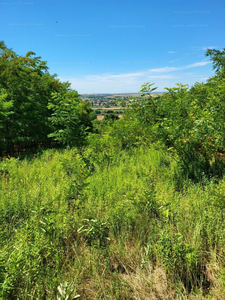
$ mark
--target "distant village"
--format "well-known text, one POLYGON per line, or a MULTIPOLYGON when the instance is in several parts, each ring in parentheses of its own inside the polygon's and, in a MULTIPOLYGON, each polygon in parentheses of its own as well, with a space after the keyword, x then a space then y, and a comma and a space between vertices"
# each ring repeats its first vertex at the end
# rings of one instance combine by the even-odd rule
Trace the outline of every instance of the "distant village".
MULTIPOLYGON (((93 109, 100 108, 112 108, 126 107, 130 104, 130 100, 135 98, 136 103, 140 98, 141 100, 141 94, 139 93, 134 93, 132 94, 82 94, 81 96, 83 100, 83 101, 88 102, 90 103, 93 109)), ((154 95, 152 96, 156 96, 158 94, 163 94, 161 93, 153 93, 154 95)))
POLYGON ((85 94, 81 95, 81 96, 84 102, 90 102, 91 106, 94 108, 98 108, 103 107, 101 108, 120 107, 125 107, 129 105, 129 99, 130 99, 135 96, 140 96, 137 94, 138 95, 131 94, 125 95, 121 95, 103 94, 85 94))

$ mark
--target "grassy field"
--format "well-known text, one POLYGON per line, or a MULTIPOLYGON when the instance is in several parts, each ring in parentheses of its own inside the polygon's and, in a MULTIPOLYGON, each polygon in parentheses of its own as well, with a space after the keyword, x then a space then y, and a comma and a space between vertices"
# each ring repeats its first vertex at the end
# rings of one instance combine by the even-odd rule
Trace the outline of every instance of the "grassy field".
POLYGON ((198 184, 193 184, 182 176, 176 161, 157 146, 135 148, 128 150, 120 150, 115 147, 101 148, 100 143, 97 150, 92 146, 81 152, 76 149, 60 150, 48 150, 29 159, 19 160, 14 158, 0 162, 1 247, 0 254, 0 295, 1 299, 177 299, 224 299, 225 277, 224 249, 225 243, 225 208, 224 203, 225 181, 221 179, 219 183, 206 180, 198 184))

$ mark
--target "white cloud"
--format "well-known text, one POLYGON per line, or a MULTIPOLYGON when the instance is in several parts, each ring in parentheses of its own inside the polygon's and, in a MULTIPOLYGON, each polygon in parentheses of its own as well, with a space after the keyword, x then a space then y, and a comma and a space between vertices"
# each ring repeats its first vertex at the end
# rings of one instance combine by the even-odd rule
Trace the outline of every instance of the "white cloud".
POLYGON ((204 51, 208 49, 214 49, 219 47, 217 46, 197 46, 195 47, 191 47, 191 49, 199 51, 202 50, 200 51, 204 51))
POLYGON ((158 68, 151 69, 148 71, 155 72, 170 72, 179 70, 183 70, 196 67, 201 67, 211 63, 212 62, 206 61, 202 62, 196 62, 196 63, 184 66, 176 67, 170 67, 166 66, 168 67, 158 68))
POLYGON ((169 61, 171 63, 172 63, 182 60, 180 59, 177 59, 169 61))
POLYGON ((199 62, 192 64, 191 64, 187 66, 186 67, 186 68, 201 67, 207 65, 211 63, 210 61, 206 61, 204 62, 199 62))
POLYGON ((208 49, 214 49, 219 47, 217 46, 208 46, 206 47, 202 47, 202 51, 203 49, 204 51, 208 49))
POLYGON ((97 74, 86 75, 78 78, 61 78, 62 81, 68 81, 71 83, 71 87, 75 89, 80 93, 99 93, 138 92, 142 84, 147 81, 156 82, 159 87, 157 91, 163 91, 164 87, 169 85, 173 87, 175 82, 181 81, 185 83, 188 77, 192 84, 195 82, 192 82, 198 75, 194 73, 184 73, 178 72, 185 70, 202 67, 211 63, 208 61, 201 61, 195 63, 178 67, 169 67, 167 66, 163 67, 144 70, 139 70, 135 72, 124 73, 114 74, 109 73, 97 74), (167 73, 173 73, 172 75, 167 73))
POLYGON ((171 67, 165 66, 167 67, 159 68, 150 69, 151 72, 168 72, 175 71, 179 68, 175 67, 171 67))
POLYGON ((201 81, 205 81, 209 79, 211 77, 204 77, 200 78, 201 81))
POLYGON ((165 75, 149 75, 151 76, 147 76, 146 79, 175 79, 176 77, 177 76, 165 75))

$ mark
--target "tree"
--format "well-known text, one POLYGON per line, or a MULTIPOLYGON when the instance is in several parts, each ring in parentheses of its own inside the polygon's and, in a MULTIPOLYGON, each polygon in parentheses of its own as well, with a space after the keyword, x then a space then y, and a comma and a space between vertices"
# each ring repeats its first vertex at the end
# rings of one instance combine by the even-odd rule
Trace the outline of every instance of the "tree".
POLYGON ((56 140, 68 145, 82 146, 86 141, 86 137, 88 132, 92 131, 92 117, 93 117, 92 113, 93 111, 90 106, 90 103, 83 102, 76 91, 63 91, 59 93, 52 93, 51 101, 48 105, 48 109, 52 111, 51 117, 49 119, 52 125, 54 131, 48 135, 56 140))
MULTIPOLYGON (((152 88, 152 84, 148 83, 142 86, 141 90, 142 94, 142 99, 137 102, 133 100, 130 105, 124 116, 124 121, 126 122, 127 128, 131 128, 133 124, 136 124, 136 132, 140 132, 145 140, 152 142, 160 142, 167 146, 169 150, 179 158, 179 161, 186 175, 195 180, 199 180, 203 174, 209 176, 217 174, 221 175, 220 170, 215 167, 218 163, 217 154, 225 151, 225 79, 215 76, 209 80, 206 84, 196 83, 189 91, 187 85, 179 84, 175 87, 171 88, 164 88, 168 91, 160 96, 152 97, 151 92, 156 88, 152 88)), ((138 134, 136 134, 136 139, 138 138, 138 134)))
POLYGON ((108 113, 104 116, 104 121, 114 121, 119 119, 119 116, 112 112, 108 113))
POLYGON ((0 92, 0 156, 2 156, 2 155, 1 151, 4 145, 3 142, 4 138, 5 140, 4 131, 4 123, 10 115, 10 114, 14 113, 12 112, 13 106, 13 101, 8 101, 7 98, 8 94, 7 93, 4 89, 1 89, 0 92))
POLYGON ((43 141, 47 140, 47 136, 51 131, 51 125, 48 120, 48 117, 50 117, 51 113, 47 107, 52 92, 57 92, 69 89, 69 83, 62 83, 56 78, 56 74, 50 76, 46 62, 41 60, 39 56, 36 57, 34 52, 30 51, 24 56, 18 55, 10 49, 7 48, 4 42, 0 42, 0 90, 4 90, 4 105, 1 103, 1 113, 2 115, 7 106, 11 110, 10 114, 1 119, 1 149, 5 148, 10 149, 15 143, 17 145, 35 141, 43 141))
POLYGON ((215 69, 216 74, 219 75, 225 75, 225 48, 221 51, 213 49, 207 49, 205 56, 210 56, 210 60, 212 61, 213 65, 213 69, 215 69))

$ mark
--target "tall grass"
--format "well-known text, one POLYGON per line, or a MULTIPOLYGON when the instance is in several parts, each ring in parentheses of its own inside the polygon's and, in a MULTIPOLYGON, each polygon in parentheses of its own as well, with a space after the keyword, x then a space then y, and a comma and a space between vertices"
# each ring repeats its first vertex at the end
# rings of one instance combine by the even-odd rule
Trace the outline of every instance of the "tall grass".
POLYGON ((184 178, 176 161, 158 147, 139 147, 128 150, 121 150, 115 147, 104 147, 98 151, 90 147, 81 152, 75 149, 67 150, 48 150, 32 160, 9 159, 0 163, 0 219, 1 223, 0 238, 0 294, 2 299, 67 299, 118 299, 224 299, 225 269, 224 257, 225 237, 225 207, 224 203, 225 181, 221 180, 218 184, 206 180, 198 184, 193 184, 184 178))

